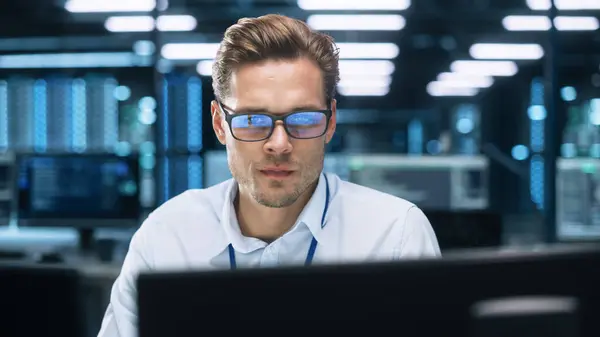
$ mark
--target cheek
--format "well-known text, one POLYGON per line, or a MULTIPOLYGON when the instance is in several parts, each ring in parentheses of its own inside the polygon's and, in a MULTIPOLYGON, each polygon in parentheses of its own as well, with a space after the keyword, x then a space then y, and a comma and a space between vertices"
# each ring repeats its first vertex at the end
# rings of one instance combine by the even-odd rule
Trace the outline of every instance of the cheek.
POLYGON ((297 161, 304 165, 314 165, 316 161, 320 160, 323 154, 324 150, 324 139, 316 139, 312 140, 305 140, 294 143, 294 150, 297 161))
POLYGON ((227 140, 227 150, 230 155, 230 159, 237 165, 241 165, 246 166, 250 163, 260 161, 260 145, 257 143, 248 143, 240 142, 234 139, 230 136, 227 140))

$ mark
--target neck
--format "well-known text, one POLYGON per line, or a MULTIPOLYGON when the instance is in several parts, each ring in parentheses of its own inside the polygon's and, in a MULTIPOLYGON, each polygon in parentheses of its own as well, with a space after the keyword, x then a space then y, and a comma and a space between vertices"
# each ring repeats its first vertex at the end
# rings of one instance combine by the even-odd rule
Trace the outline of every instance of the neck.
POLYGON ((240 188, 234 203, 238 221, 242 234, 246 236, 260 239, 267 242, 272 242, 290 230, 297 220, 300 214, 310 199, 316 188, 318 181, 309 188, 291 205, 286 207, 278 208, 267 207, 260 204, 247 193, 240 188))

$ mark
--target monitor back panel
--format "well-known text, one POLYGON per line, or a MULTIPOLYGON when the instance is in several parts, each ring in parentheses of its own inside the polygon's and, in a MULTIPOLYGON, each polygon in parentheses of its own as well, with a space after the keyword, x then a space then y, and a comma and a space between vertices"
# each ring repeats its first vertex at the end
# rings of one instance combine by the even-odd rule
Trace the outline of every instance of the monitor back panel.
POLYGON ((577 297, 582 309, 581 323, 587 337, 596 327, 597 314, 600 310, 600 252, 594 250, 575 254, 506 254, 488 253, 476 258, 462 257, 436 260, 406 261, 390 264, 349 265, 343 266, 315 266, 308 268, 280 268, 230 271, 142 274, 139 279, 140 337, 199 335, 208 330, 228 333, 245 332, 280 321, 292 323, 299 328, 311 326, 320 330, 327 326, 337 333, 352 333, 358 324, 368 326, 371 332, 392 329, 400 336, 445 336, 452 337, 469 335, 471 306, 481 300, 523 295, 563 295, 577 297))

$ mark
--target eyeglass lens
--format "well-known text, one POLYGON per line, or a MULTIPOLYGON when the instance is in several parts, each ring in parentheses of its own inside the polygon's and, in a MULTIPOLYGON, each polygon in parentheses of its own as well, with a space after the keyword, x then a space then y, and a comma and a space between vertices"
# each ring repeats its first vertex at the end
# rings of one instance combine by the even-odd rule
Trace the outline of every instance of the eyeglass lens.
MULTIPOLYGON (((274 126, 274 122, 270 115, 262 114, 244 114, 234 116, 231 121, 231 127, 233 135, 239 139, 249 141, 267 139, 270 135, 271 131, 274 126)), ((301 139, 313 138, 322 136, 325 132, 327 124, 327 117, 325 113, 321 112, 297 112, 287 116, 284 120, 284 124, 291 137, 301 139)))

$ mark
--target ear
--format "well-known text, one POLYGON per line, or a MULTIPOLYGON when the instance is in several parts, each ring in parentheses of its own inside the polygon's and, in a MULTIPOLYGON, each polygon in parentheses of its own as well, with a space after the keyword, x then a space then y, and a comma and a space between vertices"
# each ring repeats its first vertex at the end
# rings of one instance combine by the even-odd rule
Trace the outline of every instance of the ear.
POLYGON ((331 104, 331 108, 332 114, 329 122, 328 129, 326 133, 326 143, 329 143, 333 137, 334 134, 336 129, 337 111, 337 101, 334 99, 332 99, 331 104))
POLYGON ((223 114, 216 100, 211 101, 211 106, 212 126, 214 131, 217 138, 221 144, 225 145, 226 139, 225 126, 226 122, 224 118, 223 114))

